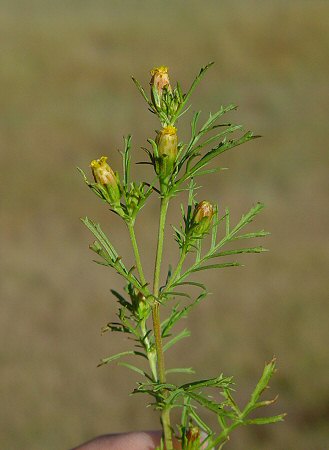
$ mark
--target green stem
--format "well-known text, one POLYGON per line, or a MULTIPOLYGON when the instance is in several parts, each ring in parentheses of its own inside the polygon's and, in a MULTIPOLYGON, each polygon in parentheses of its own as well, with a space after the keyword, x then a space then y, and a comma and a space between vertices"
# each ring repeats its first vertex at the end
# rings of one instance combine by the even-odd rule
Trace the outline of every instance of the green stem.
POLYGON ((145 319, 140 322, 140 326, 142 333, 147 356, 151 370, 154 381, 156 382, 158 377, 157 372, 156 353, 152 350, 147 334, 146 319, 145 319))
POLYGON ((146 298, 149 294, 148 290, 141 285, 140 284, 138 280, 130 274, 125 271, 120 265, 120 264, 115 263, 110 267, 114 267, 118 274, 119 274, 129 282, 139 291, 140 291, 146 298))
POLYGON ((161 200, 160 215, 158 235, 157 250, 156 255, 154 275, 153 290, 153 294, 156 300, 159 294, 159 289, 160 275, 162 258, 164 238, 164 231, 165 227, 167 210, 168 210, 169 198, 167 197, 162 197, 161 200))
POLYGON ((167 450, 173 450, 172 431, 171 432, 170 419, 170 409, 165 407, 162 411, 161 417, 161 421, 163 429, 165 448, 167 450))
POLYGON ((152 310, 152 314, 153 328, 155 340, 156 353, 157 357, 158 379, 159 383, 165 383, 166 380, 165 373, 164 355, 163 350, 161 334, 161 324, 159 312, 159 302, 155 300, 152 310))
POLYGON ((221 444, 223 445, 218 448, 222 448, 222 446, 226 443, 229 438, 230 433, 237 427, 242 424, 244 423, 242 422, 236 422, 231 425, 227 427, 224 428, 222 432, 216 440, 212 442, 212 444, 214 447, 214 448, 221 444))
POLYGON ((168 292, 171 287, 179 276, 180 276, 181 270, 187 254, 187 252, 183 249, 178 263, 176 268, 171 277, 166 287, 163 292, 168 292))
MULTIPOLYGON (((156 381, 158 376, 157 374, 156 355, 152 349, 148 337, 145 337, 147 333, 146 320, 141 320, 140 326, 144 339, 145 347, 149 363, 154 381, 156 381)), ((134 229, 134 222, 130 222, 127 224, 131 240, 135 258, 136 264, 137 269, 143 286, 147 284, 144 274, 142 265, 138 246, 134 229)))
MULTIPOLYGON (((158 375, 160 383, 165 383, 166 379, 163 348, 161 334, 161 324, 159 312, 159 304, 158 299, 162 257, 163 252, 164 234, 167 213, 169 201, 169 197, 161 197, 160 215, 157 247, 155 264, 154 275, 153 289, 154 303, 152 309, 153 328, 155 341, 157 359, 158 375)), ((164 439, 166 450, 173 450, 172 433, 170 423, 170 408, 165 406, 162 411, 161 416, 161 421, 163 429, 164 439)), ((166 395, 165 390, 163 395, 166 395)))
POLYGON ((134 223, 130 222, 127 224, 132 244, 136 263, 136 265, 141 281, 142 285, 144 286, 147 284, 146 281, 143 270, 140 257, 138 246, 134 229, 134 223))

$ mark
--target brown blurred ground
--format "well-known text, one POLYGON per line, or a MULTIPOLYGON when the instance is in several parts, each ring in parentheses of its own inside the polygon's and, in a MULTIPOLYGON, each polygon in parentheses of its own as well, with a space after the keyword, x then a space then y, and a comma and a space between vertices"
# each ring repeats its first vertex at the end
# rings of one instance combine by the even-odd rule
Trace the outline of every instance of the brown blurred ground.
MULTIPOLYGON (((279 369, 270 392, 281 394, 274 412, 288 411, 286 423, 264 428, 250 428, 236 433, 227 448, 238 450, 323 450, 328 448, 329 391, 328 322, 329 212, 328 89, 329 3, 324 1, 290 1, 286 2, 236 1, 48 1, 0 1, 0 82, 1 222, 0 425, 1 447, 6 450, 62 450, 100 433, 157 428, 157 419, 142 397, 128 397, 127 393, 134 388, 135 376, 120 367, 95 368, 99 358, 128 347, 118 336, 100 336, 100 327, 115 316, 116 306, 109 290, 123 285, 116 275, 91 263, 88 247, 91 238, 77 218, 86 214, 102 223, 124 255, 128 250, 126 235, 119 224, 85 188, 74 167, 86 167, 92 158, 108 153, 114 166, 120 163, 116 150, 122 146, 122 136, 132 132, 137 161, 146 140, 157 126, 129 78, 133 74, 147 85, 149 69, 155 65, 168 64, 173 78, 182 80, 185 89, 201 65, 211 60, 217 61, 193 99, 193 108, 213 112, 221 103, 236 102, 241 107, 229 119, 243 124, 265 137, 233 151, 221 160, 231 170, 203 181, 209 199, 231 207, 235 219, 259 199, 268 205, 255 227, 268 229, 273 233, 266 243, 272 252, 245 258, 246 267, 224 271, 208 279, 213 296, 189 318, 193 338, 178 346, 168 363, 194 366, 200 376, 213 376, 221 372, 234 375, 240 388, 239 398, 243 402, 266 361, 277 354, 279 369)), ((146 241, 144 259, 150 274, 153 256, 156 206, 155 200, 144 212, 138 224, 139 240, 146 241)), ((173 245, 165 258, 175 260, 177 248, 173 245)), ((177 210, 172 210, 169 223, 177 223, 177 210)), ((181 125, 181 134, 186 136, 188 125, 181 125)))

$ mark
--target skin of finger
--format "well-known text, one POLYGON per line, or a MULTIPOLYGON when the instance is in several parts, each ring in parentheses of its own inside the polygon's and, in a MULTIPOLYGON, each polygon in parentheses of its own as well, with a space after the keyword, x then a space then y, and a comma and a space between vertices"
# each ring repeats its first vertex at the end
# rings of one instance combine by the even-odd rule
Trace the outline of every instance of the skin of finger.
MULTIPOLYGON (((98 437, 79 446, 72 449, 73 450, 153 450, 160 444, 161 436, 161 432, 157 431, 147 431, 145 432, 133 432, 121 434, 106 435, 98 437)), ((180 445, 175 439, 174 445, 176 450, 180 450, 180 445)))

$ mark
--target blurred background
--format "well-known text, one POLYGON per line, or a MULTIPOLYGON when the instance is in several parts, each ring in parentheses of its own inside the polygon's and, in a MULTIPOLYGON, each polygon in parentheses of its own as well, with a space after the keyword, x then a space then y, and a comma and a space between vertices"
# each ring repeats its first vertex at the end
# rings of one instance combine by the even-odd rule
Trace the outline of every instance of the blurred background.
MULTIPOLYGON (((212 60, 216 62, 194 94, 191 111, 179 125, 181 139, 188 136, 190 116, 194 110, 216 111, 221 104, 236 103, 240 108, 225 118, 264 136, 222 156, 221 164, 230 169, 201 181, 205 189, 199 196, 231 208, 235 221, 258 200, 268 206, 253 225, 253 229, 265 228, 273 233, 263 243, 271 252, 242 259, 246 267, 226 269, 203 277, 213 294, 187 321, 193 335, 168 355, 168 365, 193 365, 200 378, 223 373, 234 376, 238 387, 237 398, 243 404, 267 361, 276 354, 279 366, 269 396, 280 395, 272 413, 288 412, 285 423, 236 431, 226 448, 238 450, 254 449, 323 450, 328 447, 329 392, 328 319, 329 215, 328 88, 329 8, 328 1, 180 1, 0 0, 0 103, 1 205, 0 424, 1 448, 8 450, 44 450, 67 449, 101 433, 158 428, 158 419, 142 396, 128 396, 139 377, 116 365, 96 368, 99 359, 128 348, 130 343, 112 334, 100 335, 100 328, 115 317, 116 305, 109 289, 122 289, 122 281, 116 274, 91 262, 93 257, 87 246, 93 240, 78 218, 86 215, 101 223, 126 259, 132 261, 125 228, 87 189, 76 170, 77 165, 88 171, 90 160, 107 153, 112 166, 119 167, 123 135, 132 134, 136 162, 142 159, 147 137, 153 137, 157 124, 130 79, 132 74, 147 87, 152 66, 169 65, 172 83, 179 79, 185 91, 202 65, 212 60)), ((155 196, 136 223, 139 238, 148 275, 152 272, 158 205, 155 196)), ((177 260, 175 242, 166 249, 165 262, 177 260)), ((137 177, 152 177, 149 166, 136 166, 137 177)), ((177 203, 171 209, 168 223, 179 223, 177 203)), ((169 227, 167 243, 173 234, 169 227)))

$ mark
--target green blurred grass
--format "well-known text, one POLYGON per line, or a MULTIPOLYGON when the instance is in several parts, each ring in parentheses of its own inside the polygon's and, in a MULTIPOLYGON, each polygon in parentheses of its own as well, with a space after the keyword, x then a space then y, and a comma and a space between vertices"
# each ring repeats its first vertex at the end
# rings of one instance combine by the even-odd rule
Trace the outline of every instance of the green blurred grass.
MULTIPOLYGON (((77 218, 86 214, 104 223, 123 255, 129 250, 125 234, 118 229, 119 224, 85 189, 74 166, 86 167, 92 158, 108 153, 114 166, 120 163, 116 149, 121 148, 123 135, 133 133, 137 161, 142 155, 140 148, 158 125, 146 110, 129 77, 133 74, 147 85, 149 67, 166 63, 171 69, 172 79, 181 79, 185 88, 204 62, 217 61, 194 97, 193 107, 208 112, 223 103, 235 102, 241 107, 231 118, 265 137, 223 157, 223 165, 231 168, 218 178, 202 179, 209 199, 231 207, 236 218, 258 199, 269 206, 256 224, 273 232, 266 244, 272 252, 246 259, 246 268, 227 271, 207 279, 213 294, 207 303, 190 317, 189 324, 193 332, 191 340, 177 347, 177 353, 169 357, 170 363, 193 364, 201 377, 222 372, 235 375, 243 401, 266 360, 277 354, 279 368, 271 390, 281 396, 275 410, 289 412, 285 424, 242 430, 232 437, 231 449, 324 450, 328 441, 328 280, 329 244, 327 123, 329 94, 328 83, 328 2, 195 1, 69 1, 14 1, 0 2, 0 63, 1 241, 1 316, 0 435, 3 449, 65 449, 99 433, 158 427, 157 417, 144 406, 144 399, 126 396, 135 384, 122 367, 96 369, 98 359, 129 345, 116 336, 99 336, 100 327, 114 316, 116 307, 108 289, 122 287, 117 276, 92 264, 88 246, 90 237, 77 218)), ((138 235, 151 251, 144 258, 149 274, 152 266, 156 204, 151 204, 138 224, 138 235)), ((177 257, 174 244, 167 252, 166 261, 177 257)), ((170 223, 177 223, 177 210, 171 210, 170 223)), ((188 126, 181 125, 181 136, 187 136, 188 126)))

